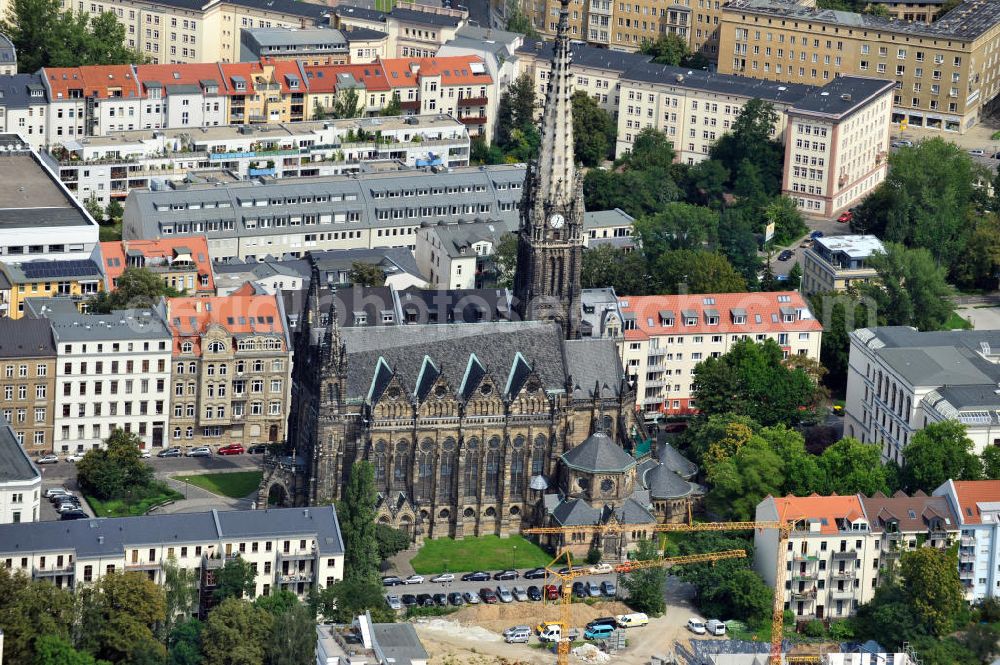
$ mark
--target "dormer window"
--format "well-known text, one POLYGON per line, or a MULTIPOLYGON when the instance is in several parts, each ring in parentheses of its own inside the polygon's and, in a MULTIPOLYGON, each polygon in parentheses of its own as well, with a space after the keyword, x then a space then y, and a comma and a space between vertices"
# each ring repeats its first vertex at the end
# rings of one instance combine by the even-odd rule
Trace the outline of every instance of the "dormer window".
POLYGON ((181 346, 181 351, 186 354, 192 352, 193 348, 193 344, 190 342, 184 342, 181 346))
POLYGON ((354 326, 362 326, 367 325, 367 314, 362 311, 354 311, 354 326))
POLYGON ((718 311, 714 309, 707 309, 704 311, 704 315, 707 325, 718 325, 720 316, 718 311))
POLYGON ((659 312, 660 325, 664 327, 671 327, 674 325, 674 321, 675 317, 672 311, 665 310, 659 312))
POLYGON ((685 326, 696 326, 698 322, 698 315, 696 311, 692 310, 683 310, 682 315, 683 321, 685 326))

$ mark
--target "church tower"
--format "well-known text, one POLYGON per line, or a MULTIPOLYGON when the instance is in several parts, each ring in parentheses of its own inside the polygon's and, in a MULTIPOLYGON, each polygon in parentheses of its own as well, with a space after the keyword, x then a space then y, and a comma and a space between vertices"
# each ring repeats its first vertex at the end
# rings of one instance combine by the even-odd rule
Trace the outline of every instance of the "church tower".
POLYGON ((523 319, 556 321, 561 325, 568 340, 580 337, 580 277, 582 261, 584 204, 581 181, 576 178, 573 148, 572 85, 570 42, 568 26, 569 0, 562 0, 557 33, 542 116, 540 153, 528 169, 521 203, 515 290, 518 312, 523 319))

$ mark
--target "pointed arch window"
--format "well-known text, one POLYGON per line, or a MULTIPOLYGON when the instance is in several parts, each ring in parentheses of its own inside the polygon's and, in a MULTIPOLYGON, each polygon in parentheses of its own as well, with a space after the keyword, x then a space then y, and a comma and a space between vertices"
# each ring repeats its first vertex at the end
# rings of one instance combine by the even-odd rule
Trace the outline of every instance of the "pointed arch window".
POLYGON ((501 442, 499 437, 492 437, 489 442, 486 456, 485 471, 485 495, 488 497, 495 497, 499 495, 500 463, 502 453, 501 448, 501 442))
POLYGON ((466 445, 467 450, 466 455, 464 477, 465 497, 474 498, 478 495, 479 485, 479 452, 478 439, 471 437, 466 445))
POLYGON ((387 451, 387 445, 384 440, 380 440, 374 445, 372 462, 374 467, 376 488, 380 491, 384 491, 386 487, 387 451))
POLYGON ((418 474, 416 493, 416 497, 418 501, 428 501, 432 500, 434 480, 434 444, 432 440, 428 439, 424 439, 421 443, 417 458, 418 474))
POLYGON ((396 447, 393 475, 393 483, 394 489, 401 490, 405 490, 409 473, 410 459, 410 450, 409 443, 405 440, 399 442, 396 447))
POLYGON ((538 435, 534 441, 532 452, 531 471, 532 476, 544 475, 546 466, 545 462, 548 454, 547 447, 547 438, 543 435, 538 435))
POLYGON ((444 498, 451 500, 457 499, 457 476, 456 472, 457 460, 457 446, 454 438, 449 437, 442 443, 439 461, 439 473, 440 479, 438 489, 438 494, 444 498))
POLYGON ((513 449, 510 455, 510 480, 511 496, 519 498, 524 496, 525 478, 525 459, 526 451, 525 440, 523 436, 517 436, 512 443, 513 449))

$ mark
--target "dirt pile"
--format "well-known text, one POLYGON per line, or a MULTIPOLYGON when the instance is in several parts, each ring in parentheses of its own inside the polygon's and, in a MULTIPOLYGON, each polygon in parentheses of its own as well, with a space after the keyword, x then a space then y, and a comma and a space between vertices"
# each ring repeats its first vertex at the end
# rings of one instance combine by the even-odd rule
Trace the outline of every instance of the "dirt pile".
MULTIPOLYGON (((556 621, 560 619, 560 607, 558 603, 539 603, 519 603, 467 606, 456 613, 449 615, 449 619, 465 625, 474 625, 483 627, 498 633, 511 626, 522 624, 533 627, 543 621, 556 621)), ((590 621, 599 617, 614 616, 632 611, 624 604, 613 600, 613 602, 599 602, 592 605, 576 603, 571 604, 571 627, 582 628, 590 621)))

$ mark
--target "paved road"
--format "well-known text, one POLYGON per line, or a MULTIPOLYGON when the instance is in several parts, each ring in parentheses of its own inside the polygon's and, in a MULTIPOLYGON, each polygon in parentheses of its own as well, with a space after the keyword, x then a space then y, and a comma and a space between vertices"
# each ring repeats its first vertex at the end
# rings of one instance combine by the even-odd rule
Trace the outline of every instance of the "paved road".
MULTIPOLYGON (((515 580, 495 580, 476 582, 469 581, 465 582, 461 581, 461 573, 455 573, 456 581, 448 583, 437 583, 429 582, 433 575, 424 576, 426 580, 423 584, 409 584, 384 588, 384 593, 397 595, 426 593, 431 594, 473 591, 477 593, 484 587, 495 590, 499 586, 504 586, 509 590, 516 586, 525 589, 533 585, 540 588, 546 584, 558 584, 557 578, 551 577, 544 579, 533 579, 527 580, 520 577, 515 580)), ((587 575, 574 579, 574 581, 588 582, 593 581, 598 584, 605 581, 616 582, 617 577, 615 573, 600 575, 587 575)), ((527 569, 521 569, 518 574, 523 574, 527 569)), ((492 575, 495 571, 488 571, 492 575)))
MULTIPOLYGON (((849 224, 837 222, 835 218, 831 219, 814 219, 806 218, 806 224, 809 230, 804 237, 786 247, 777 247, 773 249, 771 266, 775 275, 787 275, 797 261, 802 268, 804 264, 803 256, 806 249, 802 245, 809 242, 809 234, 815 231, 822 231, 825 236, 843 235, 851 233, 849 224), (786 248, 792 250, 794 255, 786 261, 778 261, 777 258, 781 251, 786 248)), ((766 254, 763 255, 766 261, 766 254)))

